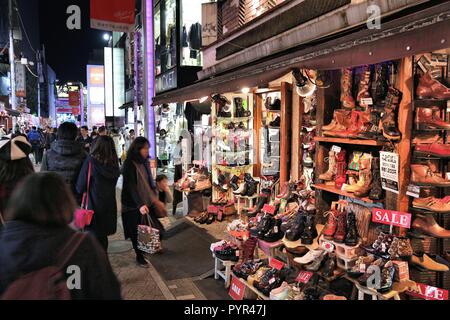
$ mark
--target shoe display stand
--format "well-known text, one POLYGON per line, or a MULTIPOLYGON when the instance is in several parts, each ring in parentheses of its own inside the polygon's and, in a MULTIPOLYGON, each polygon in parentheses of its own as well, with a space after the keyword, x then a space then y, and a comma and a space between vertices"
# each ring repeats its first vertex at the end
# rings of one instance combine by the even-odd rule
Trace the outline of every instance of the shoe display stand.
MULTIPOLYGON (((424 59, 430 59, 431 53, 413 57, 412 64, 414 79, 412 110, 413 124, 411 144, 412 153, 411 164, 419 164, 427 167, 441 178, 449 171, 450 153, 439 156, 425 152, 416 150, 420 138, 427 134, 431 136, 439 136, 439 140, 432 143, 436 146, 449 143, 450 139, 448 132, 450 125, 446 128, 442 126, 450 121, 450 99, 433 99, 421 97, 418 89, 426 67, 432 73, 438 75, 438 79, 444 78, 448 84, 449 76, 449 62, 447 56, 447 63, 437 66, 433 64, 424 65, 424 59), (434 112, 431 120, 426 117, 426 112, 434 112), (437 126, 441 125, 442 127, 433 127, 433 120, 437 126), (445 124, 439 123, 441 120, 445 124)), ((431 257, 441 256, 445 259, 445 255, 450 249, 450 239, 442 239, 415 232, 410 232, 414 252, 423 253, 431 257)), ((450 289, 450 272, 437 272, 428 270, 418 266, 410 266, 410 273, 411 279, 417 282, 448 290, 450 289)), ((413 203, 414 197, 410 196, 410 209, 414 219, 418 216, 427 216, 431 215, 438 225, 448 230, 450 226, 450 219, 447 213, 440 213, 414 207, 413 203)), ((420 190, 419 194, 420 198, 432 196, 441 200, 450 194, 450 186, 440 186, 423 183, 415 183, 411 180, 410 185, 417 185, 420 190)), ((444 179, 449 180, 448 176, 444 179)))
POLYGON ((232 267, 236 264, 236 262, 230 261, 224 261, 218 258, 213 254, 213 258, 215 259, 214 276, 214 279, 219 280, 221 277, 225 282, 225 288, 228 288, 230 285, 232 273, 231 271, 232 267))

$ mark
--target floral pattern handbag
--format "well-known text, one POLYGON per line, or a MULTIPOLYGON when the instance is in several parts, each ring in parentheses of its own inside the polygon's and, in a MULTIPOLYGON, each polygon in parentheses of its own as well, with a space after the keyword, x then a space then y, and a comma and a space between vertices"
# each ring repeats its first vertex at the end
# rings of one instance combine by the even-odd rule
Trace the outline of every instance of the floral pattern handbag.
POLYGON ((158 252, 162 249, 160 237, 160 231, 157 229, 152 227, 148 214, 143 216, 142 215, 141 223, 138 227, 138 249, 146 253, 150 254, 154 254, 158 252))

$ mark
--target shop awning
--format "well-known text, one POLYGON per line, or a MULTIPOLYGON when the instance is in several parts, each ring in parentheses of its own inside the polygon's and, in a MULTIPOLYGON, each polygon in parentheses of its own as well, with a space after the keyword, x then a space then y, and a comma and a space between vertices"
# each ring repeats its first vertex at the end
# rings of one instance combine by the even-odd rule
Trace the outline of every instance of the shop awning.
POLYGON ((193 84, 187 87, 163 93, 154 97, 152 105, 159 105, 165 103, 183 102, 196 99, 216 93, 237 92, 242 88, 260 86, 276 79, 290 72, 292 68, 333 69, 376 63, 400 58, 420 53, 446 48, 450 46, 450 2, 444 2, 429 8, 408 14, 387 22, 382 22, 380 30, 369 30, 365 26, 343 32, 302 45, 288 52, 240 68, 193 84))

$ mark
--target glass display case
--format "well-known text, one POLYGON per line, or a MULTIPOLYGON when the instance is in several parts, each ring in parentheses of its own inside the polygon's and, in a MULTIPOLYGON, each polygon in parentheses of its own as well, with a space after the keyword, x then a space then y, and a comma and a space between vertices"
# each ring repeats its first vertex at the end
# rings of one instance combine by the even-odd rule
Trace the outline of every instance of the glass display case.
POLYGON ((154 22, 155 55, 155 74, 158 75, 167 71, 177 65, 177 59, 176 50, 177 46, 176 31, 176 0, 163 0, 155 5, 154 22))
POLYGON ((202 27, 201 23, 202 19, 202 4, 206 0, 181 0, 181 29, 180 64, 186 66, 195 66, 202 67, 202 55, 201 51, 202 41, 202 27))

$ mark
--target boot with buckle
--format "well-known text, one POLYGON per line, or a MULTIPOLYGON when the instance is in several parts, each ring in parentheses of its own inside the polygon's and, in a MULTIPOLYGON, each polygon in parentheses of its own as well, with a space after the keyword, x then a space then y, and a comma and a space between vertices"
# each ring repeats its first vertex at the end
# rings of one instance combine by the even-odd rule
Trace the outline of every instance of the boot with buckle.
POLYGON ((397 121, 397 116, 399 105, 401 98, 401 92, 393 87, 390 87, 385 102, 384 113, 380 121, 379 127, 382 129, 383 135, 387 139, 396 141, 401 139, 401 134, 398 128, 397 121))

